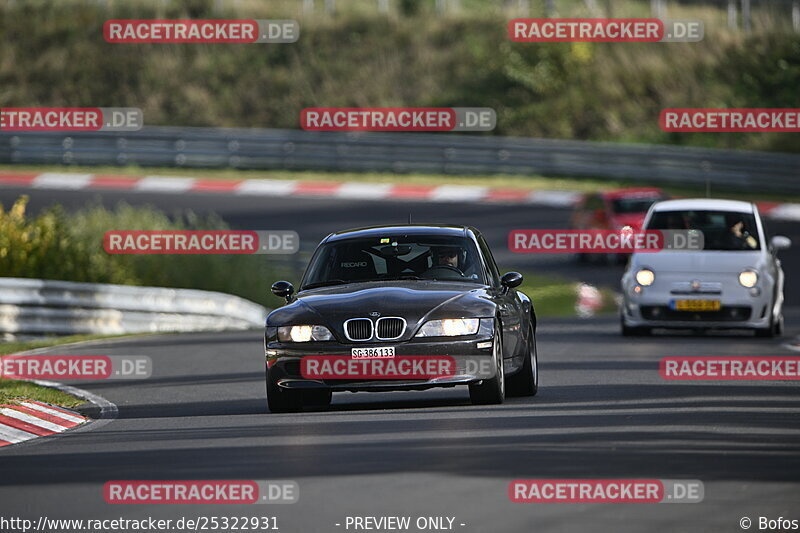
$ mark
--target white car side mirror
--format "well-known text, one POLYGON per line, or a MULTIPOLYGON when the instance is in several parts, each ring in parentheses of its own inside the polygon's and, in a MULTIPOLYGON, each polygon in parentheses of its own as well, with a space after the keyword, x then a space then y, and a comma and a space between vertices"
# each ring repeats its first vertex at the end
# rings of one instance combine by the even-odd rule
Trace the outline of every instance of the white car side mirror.
POLYGON ((777 235, 771 238, 770 244, 773 250, 777 251, 787 249, 791 247, 792 243, 791 239, 785 236, 777 235))

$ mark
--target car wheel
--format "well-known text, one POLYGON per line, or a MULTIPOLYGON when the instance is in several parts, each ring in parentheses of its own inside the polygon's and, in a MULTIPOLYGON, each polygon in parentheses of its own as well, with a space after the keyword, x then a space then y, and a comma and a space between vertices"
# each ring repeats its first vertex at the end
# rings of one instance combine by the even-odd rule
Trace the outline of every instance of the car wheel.
POLYGON ((538 361, 535 335, 531 324, 529 327, 529 340, 527 350, 528 352, 522 367, 516 374, 507 378, 506 388, 508 396, 535 396, 538 390, 538 361))
POLYGON ((783 335, 784 331, 784 316, 781 314, 778 321, 776 321, 775 328, 775 335, 779 337, 783 335))
POLYGON ((628 337, 637 336, 648 336, 652 333, 652 329, 648 327, 636 327, 628 326, 625 322, 624 318, 621 314, 620 317, 621 334, 628 337))
POLYGON ((303 399, 300 393, 303 391, 295 390, 283 390, 274 383, 270 376, 269 369, 266 370, 266 389, 268 406, 271 413, 278 413, 297 412, 301 410, 303 406, 303 399))
POLYGON ((766 328, 758 328, 754 330, 756 337, 767 338, 772 338, 783 335, 783 323, 784 321, 782 313, 777 319, 773 317, 770 321, 770 325, 766 328))
POLYGON ((470 401, 475 405, 502 404, 505 397, 505 382, 503 366, 502 331, 499 322, 495 321, 495 332, 493 342, 493 357, 496 369, 496 374, 494 378, 484 380, 479 384, 469 384, 470 401))

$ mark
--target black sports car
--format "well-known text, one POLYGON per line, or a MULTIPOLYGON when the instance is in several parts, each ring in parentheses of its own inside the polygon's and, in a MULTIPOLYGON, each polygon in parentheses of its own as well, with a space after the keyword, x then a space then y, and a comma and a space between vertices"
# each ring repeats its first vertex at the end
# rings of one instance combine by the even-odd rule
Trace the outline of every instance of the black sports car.
POLYGON ((457 226, 398 225, 350 230, 328 235, 316 249, 296 295, 290 282, 279 281, 272 285, 273 294, 285 298, 287 304, 267 316, 265 340, 267 398, 271 412, 296 411, 305 406, 329 406, 333 391, 419 390, 468 384, 472 403, 478 404, 498 404, 508 395, 535 395, 539 386, 535 335, 536 317, 531 300, 516 288, 522 281, 521 273, 509 272, 501 277, 486 241, 476 228, 457 226), (415 372, 402 372, 402 363, 417 364, 415 372), (434 360, 445 366, 424 366, 420 365, 434 360))

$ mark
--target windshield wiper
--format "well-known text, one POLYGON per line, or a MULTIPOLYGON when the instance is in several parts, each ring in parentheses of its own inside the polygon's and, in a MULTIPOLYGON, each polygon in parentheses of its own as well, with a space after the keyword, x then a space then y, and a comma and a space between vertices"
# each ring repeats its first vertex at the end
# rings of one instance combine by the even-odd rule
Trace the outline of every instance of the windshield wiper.
POLYGON ((333 279, 331 280, 327 280, 308 284, 302 287, 301 290, 305 290, 315 288, 337 285, 348 283, 344 280, 338 279, 333 279))

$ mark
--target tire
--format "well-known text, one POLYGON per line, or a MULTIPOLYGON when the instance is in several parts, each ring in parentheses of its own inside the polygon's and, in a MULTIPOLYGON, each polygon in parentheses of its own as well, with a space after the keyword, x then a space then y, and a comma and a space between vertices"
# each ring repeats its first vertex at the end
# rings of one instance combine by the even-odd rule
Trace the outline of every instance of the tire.
POLYGON ((774 338, 774 330, 772 326, 766 328, 758 328, 754 329, 755 337, 762 338, 774 338))
POLYGON ((511 376, 506 379, 506 394, 510 397, 535 396, 538 391, 538 361, 536 341, 533 327, 529 325, 529 338, 526 357, 522 367, 517 373, 511 376))
POLYGON ((629 337, 634 337, 649 336, 652 332, 652 328, 648 327, 635 327, 627 326, 622 315, 620 315, 620 322, 621 332, 622 336, 629 337))
POLYGON ((481 405, 502 404, 505 398, 505 381, 503 367, 502 332, 499 322, 495 321, 495 332, 493 342, 493 356, 496 368, 496 374, 494 378, 482 381, 480 384, 469 384, 470 399, 473 405, 481 405))
POLYGON ((755 336, 762 338, 770 338, 779 337, 783 334, 784 326, 784 319, 782 314, 776 319, 773 317, 770 322, 770 325, 766 328, 758 328, 754 330, 755 336))

